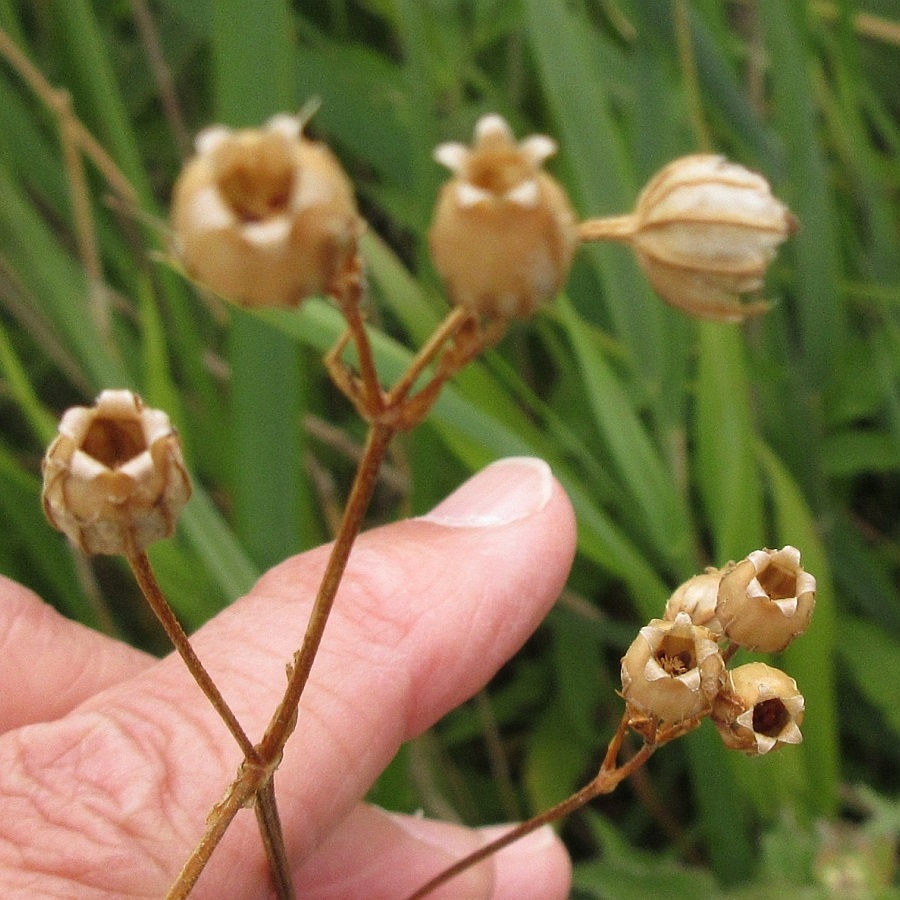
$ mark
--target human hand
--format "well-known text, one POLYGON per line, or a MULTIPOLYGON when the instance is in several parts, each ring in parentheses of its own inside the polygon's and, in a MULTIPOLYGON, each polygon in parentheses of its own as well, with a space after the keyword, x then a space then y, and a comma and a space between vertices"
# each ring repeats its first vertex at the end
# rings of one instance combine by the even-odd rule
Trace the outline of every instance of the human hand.
MULTIPOLYGON (((575 523, 569 502, 543 462, 517 459, 494 463, 426 516, 372 530, 357 541, 299 711, 299 722, 275 778, 286 847, 299 897, 396 900, 498 833, 496 829, 471 829, 383 811, 360 800, 400 747, 477 691, 524 642, 551 607, 564 584, 574 552, 575 523)), ((206 812, 223 794, 241 762, 240 751, 176 655, 159 661, 63 618, 22 587, 0 578, 0 895, 6 898, 141 898, 163 896, 203 831, 206 812)), ((252 740, 260 737, 284 687, 284 665, 298 645, 328 552, 320 547, 275 566, 250 592, 193 635, 192 643, 252 740)), ((546 827, 435 891, 434 897, 551 900, 569 895, 570 863, 561 842, 546 827)), ((233 823, 194 890, 197 898, 258 898, 270 894, 267 864, 252 814, 241 814, 233 823)))

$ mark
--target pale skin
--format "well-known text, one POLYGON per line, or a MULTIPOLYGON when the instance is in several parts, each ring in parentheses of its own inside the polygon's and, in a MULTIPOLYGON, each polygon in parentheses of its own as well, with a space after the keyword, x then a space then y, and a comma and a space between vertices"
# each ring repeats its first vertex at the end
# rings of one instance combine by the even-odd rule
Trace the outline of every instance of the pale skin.
MULTIPOLYGON (((575 525, 571 505, 543 462, 511 459, 487 468, 427 516, 368 531, 356 544, 301 705, 299 723, 275 780, 279 805, 298 895, 311 900, 391 900, 409 893, 437 872, 499 833, 388 813, 361 800, 399 748, 478 690, 516 652, 548 612, 563 587, 575 549, 575 525)), ((64 619, 23 587, 0 578, 0 896, 7 898, 155 898, 163 896, 203 830, 204 818, 235 774, 241 753, 176 656, 158 660, 64 619)), ((297 646, 328 548, 318 548, 271 569, 251 592, 196 633, 193 644, 253 741, 261 734, 285 684, 284 666, 297 646)), ((434 894, 441 898, 563 900, 570 891, 570 864, 564 847, 546 828, 503 851, 434 894)), ((262 898, 271 894, 254 815, 241 812, 195 888, 196 898, 262 898)))

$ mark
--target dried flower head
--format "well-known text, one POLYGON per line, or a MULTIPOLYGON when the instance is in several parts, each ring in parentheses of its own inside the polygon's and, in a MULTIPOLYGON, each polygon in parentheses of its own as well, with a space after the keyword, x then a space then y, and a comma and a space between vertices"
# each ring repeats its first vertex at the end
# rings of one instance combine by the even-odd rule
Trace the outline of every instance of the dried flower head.
POLYGON ((190 274, 218 293, 245 306, 293 305, 312 295, 327 292, 334 279, 355 256, 363 224, 357 212, 351 184, 333 155, 325 146, 304 138, 298 118, 282 114, 271 119, 264 128, 235 131, 223 126, 212 126, 197 135, 196 154, 186 165, 174 187, 172 213, 174 249, 190 274))
POLYGON ((799 551, 790 545, 776 551, 767 549, 755 551, 724 574, 720 583, 716 613, 728 638, 743 647, 764 652, 779 652, 808 628, 815 605, 816 579, 803 569, 799 551))
POLYGON ((551 138, 537 134, 516 143, 509 125, 499 115, 488 115, 477 122, 473 147, 453 142, 437 146, 434 157, 454 173, 454 177, 441 189, 430 234, 431 256, 453 303, 470 308, 489 318, 506 319, 529 316, 559 291, 566 279, 577 243, 576 218, 563 188, 540 167, 557 149, 551 138))
POLYGON ((43 464, 44 482, 42 502, 48 520, 86 553, 107 554, 131 553, 171 534, 180 511, 190 497, 191 489, 177 435, 165 412, 145 407, 139 396, 127 390, 107 390, 101 393, 93 407, 74 407, 67 410, 60 421, 58 434, 47 450, 43 464))
POLYGON ((693 624, 686 612, 681 612, 671 621, 655 619, 642 628, 623 658, 621 668, 622 694, 630 710, 638 715, 656 718, 664 722, 675 723, 707 714, 723 679, 724 663, 713 634, 705 628, 693 624))
POLYGON ((765 301, 741 302, 741 295, 756 294, 762 290, 765 273, 780 244, 797 229, 797 220, 782 202, 774 197, 765 178, 717 155, 693 155, 678 159, 664 168, 649 182, 639 198, 631 222, 631 233, 626 236, 655 291, 669 304, 700 318, 724 321, 741 321, 746 317, 764 312, 769 306, 765 301))
POLYGON ((721 572, 717 569, 709 568, 704 573, 694 576, 683 583, 672 593, 667 602, 663 618, 667 621, 673 621, 679 613, 686 613, 694 624, 704 626, 718 637, 724 633, 716 614, 716 608, 721 572))
POLYGON ((715 700, 711 716, 727 748, 740 750, 750 755, 762 755, 785 744, 798 744, 803 740, 799 727, 803 720, 805 703, 803 696, 798 692, 796 682, 785 673, 761 662, 753 662, 728 671, 725 685, 715 700))

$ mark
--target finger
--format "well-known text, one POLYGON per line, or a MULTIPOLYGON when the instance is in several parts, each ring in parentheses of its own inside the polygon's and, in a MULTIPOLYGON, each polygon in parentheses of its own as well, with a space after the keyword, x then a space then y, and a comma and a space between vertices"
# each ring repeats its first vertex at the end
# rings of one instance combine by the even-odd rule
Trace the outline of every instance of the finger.
POLYGON ((0 575, 0 733, 31 723, 56 719, 99 691, 131 677, 148 667, 154 661, 151 656, 65 618, 31 591, 0 575))
MULTIPOLYGON (((475 830, 414 816, 394 814, 366 804, 359 804, 315 855, 315 859, 300 869, 295 880, 298 892, 308 900, 349 900, 362 897, 372 900, 395 900, 408 896, 442 870, 501 834, 507 827, 475 830)), ((429 895, 436 900, 479 900, 522 900, 563 900, 570 895, 571 867, 566 849, 551 828, 545 827, 517 842, 478 866, 472 867, 429 895)))
MULTIPOLYGON (((394 524, 362 536, 355 547, 276 782, 288 852, 293 860, 305 859, 359 799, 402 744, 480 688, 535 629, 562 588, 574 552, 575 530, 571 507, 545 465, 534 459, 496 463, 466 484, 427 518, 394 524)), ((85 858, 96 860, 94 879, 118 896, 164 889, 203 830, 205 815, 233 776, 241 755, 176 658, 169 657, 123 685, 93 699, 68 718, 0 748, 0 793, 31 798, 4 819, 18 823, 37 809, 63 806, 68 834, 78 834, 50 867, 59 872, 85 858), (105 802, 73 796, 72 782, 79 779, 104 792, 105 802), (118 854, 111 831, 130 846, 127 859, 118 854)), ((251 593, 198 632, 193 643, 253 740, 260 736, 284 687, 284 664, 298 645, 328 553, 321 549, 290 560, 268 573, 251 593)), ((201 896, 257 896, 265 872, 251 816, 231 828, 201 884, 201 896)), ((29 843, 26 858, 47 869, 55 847, 29 843)))

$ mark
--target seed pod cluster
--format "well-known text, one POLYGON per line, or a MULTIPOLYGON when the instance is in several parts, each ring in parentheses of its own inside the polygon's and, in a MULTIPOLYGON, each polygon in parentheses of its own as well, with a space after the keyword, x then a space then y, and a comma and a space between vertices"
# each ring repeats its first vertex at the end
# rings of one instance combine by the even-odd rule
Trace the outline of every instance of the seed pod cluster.
POLYGON ((727 746, 757 756, 786 744, 800 743, 804 701, 793 678, 764 663, 752 663, 727 670, 722 648, 728 643, 753 650, 778 653, 808 628, 815 603, 816 579, 802 567, 799 551, 788 545, 780 550, 756 550, 745 559, 720 570, 712 569, 683 583, 669 598, 663 618, 652 621, 642 629, 622 659, 622 695, 634 717, 655 719, 665 723, 678 723, 710 715, 727 746))

